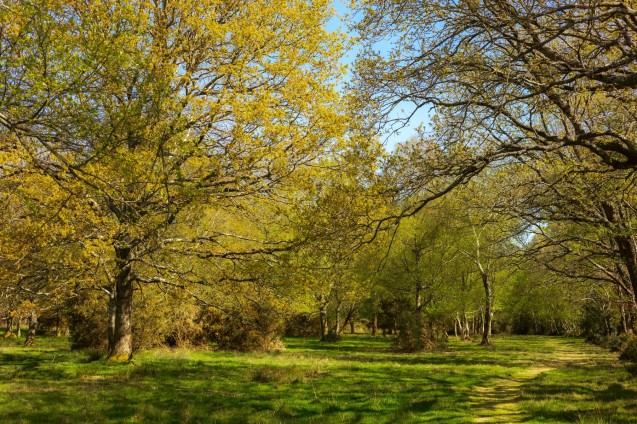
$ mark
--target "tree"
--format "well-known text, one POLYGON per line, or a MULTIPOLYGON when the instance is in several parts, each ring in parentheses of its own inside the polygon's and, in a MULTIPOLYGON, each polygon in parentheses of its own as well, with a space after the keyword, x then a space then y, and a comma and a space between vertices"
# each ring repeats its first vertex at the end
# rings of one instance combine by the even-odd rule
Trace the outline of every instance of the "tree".
POLYGON ((341 118, 333 85, 338 72, 339 35, 326 32, 322 27, 329 15, 329 1, 292 0, 283 5, 264 0, 216 1, 145 1, 62 2, 43 0, 36 2, 6 1, 0 11, 0 67, 3 87, 0 102, 1 136, 10 135, 18 140, 36 166, 51 176, 62 189, 85 197, 97 212, 96 232, 109 246, 103 261, 113 320, 109 358, 124 361, 132 357, 133 291, 136 283, 204 282, 219 276, 203 272, 203 265, 184 265, 184 257, 229 261, 286 250, 293 241, 264 230, 249 212, 254 204, 272 203, 285 198, 285 187, 340 141, 345 121, 341 118), (209 210, 223 211, 253 225, 236 231, 204 221, 209 210))
POLYGON ((471 152, 474 167, 503 158, 562 149, 571 146, 582 147, 594 155, 598 163, 613 169, 634 168, 637 164, 634 117, 636 102, 634 91, 637 86, 637 51, 634 47, 637 37, 637 11, 627 2, 618 2, 561 0, 554 2, 523 0, 490 1, 456 0, 433 1, 403 0, 393 1, 367 0, 358 5, 363 14, 358 27, 365 45, 357 64, 357 81, 359 89, 371 108, 379 108, 385 118, 391 109, 410 103, 416 109, 431 106, 438 122, 438 141, 451 151, 461 149, 471 152), (393 43, 391 52, 377 52, 376 45, 381 39, 393 43))
POLYGON ((455 276, 455 260, 458 253, 457 238, 449 221, 449 203, 443 200, 434 204, 417 216, 403 220, 391 238, 386 240, 387 246, 380 248, 380 256, 386 256, 378 260, 382 265, 379 274, 379 282, 383 287, 386 299, 393 299, 404 308, 397 316, 399 334, 396 340, 396 348, 403 351, 413 351, 431 349, 435 342, 436 330, 441 329, 445 331, 445 323, 436 319, 436 306, 445 303, 448 297, 452 297, 451 284, 455 276))
MULTIPOLYGON (((383 228, 395 223, 402 224, 407 218, 422 214, 424 226, 408 236, 419 242, 412 244, 412 256, 419 262, 425 251, 431 247, 433 252, 427 254, 428 260, 440 265, 429 264, 426 268, 429 273, 438 269, 443 282, 447 284, 458 284, 461 292, 468 292, 473 273, 478 275, 485 293, 483 306, 484 314, 483 344, 489 345, 494 305, 494 280, 498 277, 508 277, 502 271, 516 269, 511 262, 515 252, 524 244, 516 239, 525 229, 526 223, 517 217, 504 214, 503 210, 516 199, 517 192, 508 188, 506 183, 513 169, 508 163, 502 163, 500 167, 471 176, 471 182, 463 171, 452 171, 460 166, 450 162, 446 166, 450 173, 442 169, 427 177, 422 170, 432 170, 431 164, 441 164, 449 158, 442 147, 432 140, 415 138, 398 147, 388 163, 385 175, 388 187, 393 185, 397 212, 378 220, 378 228, 383 228), (452 262, 459 272, 450 272, 446 268, 452 265, 443 265, 445 261, 452 262)), ((465 303, 461 302, 463 338, 468 336, 465 303)))
POLYGON ((456 193, 460 207, 457 212, 457 228, 465 234, 465 239, 459 248, 468 261, 473 264, 484 289, 484 325, 481 345, 491 345, 490 340, 495 303, 495 284, 498 279, 501 286, 516 272, 519 265, 519 253, 525 249, 527 244, 528 223, 518 217, 503 213, 521 195, 509 187, 508 180, 515 175, 515 167, 504 165, 497 169, 490 170, 471 182, 456 193))
MULTIPOLYGON (((587 281, 614 285, 620 300, 619 307, 625 317, 629 318, 635 308, 635 270, 637 266, 635 251, 634 208, 635 200, 632 188, 631 173, 627 171, 608 173, 601 172, 584 152, 566 152, 560 155, 550 155, 541 162, 529 163, 517 166, 516 179, 511 182, 521 194, 517 202, 510 202, 509 212, 533 225, 534 238, 526 253, 542 266, 566 279, 573 281, 587 281)), ((631 319, 627 319, 626 323, 629 330, 631 319)))
POLYGON ((74 285, 79 281, 91 281, 91 269, 97 262, 90 256, 97 241, 89 234, 93 227, 92 212, 84 200, 60 188, 50 176, 35 168, 23 149, 12 139, 0 139, 0 162, 2 166, 0 173, 0 205, 4 213, 0 220, 0 290, 5 301, 3 306, 12 318, 17 318, 18 327, 23 317, 28 316, 30 322, 27 343, 31 344, 37 328, 37 314, 50 313, 68 298, 74 296, 74 285))
POLYGON ((403 186, 413 189, 428 183, 431 190, 405 204, 401 212, 382 221, 378 227, 417 213, 428 203, 471 179, 489 166, 515 158, 527 161, 537 160, 551 152, 587 151, 597 169, 613 171, 634 168, 637 164, 634 118, 637 57, 633 46, 637 36, 634 8, 624 2, 576 1, 539 2, 530 0, 483 1, 463 0, 428 1, 408 0, 365 0, 356 6, 362 17, 356 26, 364 45, 357 59, 355 82, 360 104, 366 105, 371 122, 382 127, 406 124, 417 109, 430 108, 432 135, 427 147, 406 155, 413 164, 413 172, 406 176, 403 186), (406 115, 395 117, 391 113, 404 108, 411 110, 406 115), (380 42, 393 46, 388 52, 380 49, 380 42))
POLYGON ((581 334, 582 313, 590 296, 590 291, 597 284, 588 280, 573 281, 564 277, 558 273, 547 272, 546 268, 533 261, 528 261, 523 264, 520 272, 515 275, 508 290, 502 295, 504 319, 514 334, 536 334, 576 336, 581 334))

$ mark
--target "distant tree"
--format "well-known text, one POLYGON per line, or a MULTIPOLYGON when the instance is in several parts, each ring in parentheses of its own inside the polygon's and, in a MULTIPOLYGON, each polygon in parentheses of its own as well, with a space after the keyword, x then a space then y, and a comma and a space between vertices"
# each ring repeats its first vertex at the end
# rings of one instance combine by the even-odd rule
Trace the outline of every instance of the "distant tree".
POLYGON ((521 271, 513 277, 510 285, 501 295, 503 318, 514 334, 538 334, 575 336, 581 334, 582 313, 589 295, 586 291, 597 285, 589 280, 573 281, 558 274, 550 272, 536 262, 529 261, 521 265, 521 271))

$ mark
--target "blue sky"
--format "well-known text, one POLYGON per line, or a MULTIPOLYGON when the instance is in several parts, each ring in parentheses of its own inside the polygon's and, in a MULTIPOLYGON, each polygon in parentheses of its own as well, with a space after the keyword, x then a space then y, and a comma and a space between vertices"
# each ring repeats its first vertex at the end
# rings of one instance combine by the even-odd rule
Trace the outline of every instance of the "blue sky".
MULTIPOLYGON (((423 123, 426 129, 429 122, 427 110, 419 110, 413 117, 407 126, 396 133, 386 135, 384 139, 386 148, 391 151, 395 148, 396 144, 407 140, 416 134, 416 128, 423 123)), ((327 26, 327 30, 341 30, 348 33, 348 24, 351 23, 352 13, 347 4, 349 0, 333 0, 333 5, 336 10, 337 16, 330 21, 327 26)), ((343 60, 344 64, 348 65, 348 73, 346 76, 346 82, 350 79, 354 61, 359 48, 355 46, 352 50, 348 51, 343 60)), ((406 104, 394 112, 393 117, 403 116, 414 108, 409 104, 406 104)), ((390 41, 378 44, 378 49, 390 49, 390 41)))

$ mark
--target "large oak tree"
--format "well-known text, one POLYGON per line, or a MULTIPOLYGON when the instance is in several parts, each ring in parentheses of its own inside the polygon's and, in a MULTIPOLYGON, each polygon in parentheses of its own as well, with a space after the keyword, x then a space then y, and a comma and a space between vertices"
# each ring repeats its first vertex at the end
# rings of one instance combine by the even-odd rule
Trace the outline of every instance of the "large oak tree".
POLYGON ((184 0, 98 1, 4 1, 0 8, 0 132, 17 138, 37 166, 53 177, 61 187, 85 198, 104 220, 96 223, 99 237, 111 247, 105 262, 110 283, 104 288, 111 293, 113 321, 109 358, 124 361, 132 356, 131 318, 135 283, 160 283, 184 276, 181 259, 176 266, 168 262, 177 255, 229 260, 286 249, 292 241, 265 231, 216 228, 214 220, 200 226, 207 207, 245 220, 252 205, 277 201, 292 191, 280 190, 332 148, 342 134, 343 122, 339 115, 334 83, 338 70, 339 36, 323 30, 330 11, 328 0, 293 0, 283 3, 266 0, 184 0))

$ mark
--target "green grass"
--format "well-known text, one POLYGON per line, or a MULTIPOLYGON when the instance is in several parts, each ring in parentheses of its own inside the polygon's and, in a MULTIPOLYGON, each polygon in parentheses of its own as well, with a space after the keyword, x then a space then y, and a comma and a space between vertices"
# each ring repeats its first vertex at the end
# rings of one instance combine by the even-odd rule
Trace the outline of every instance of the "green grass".
POLYGON ((398 423, 421 422, 452 423, 483 422, 526 422, 637 423, 637 379, 631 378, 615 355, 576 339, 540 337, 496 337, 494 348, 484 348, 475 344, 450 340, 446 351, 432 353, 400 354, 390 351, 391 338, 347 337, 338 344, 323 344, 315 340, 295 338, 286 340, 287 350, 273 354, 249 354, 179 350, 161 350, 139 353, 131 366, 95 360, 93 352, 70 352, 66 339, 38 338, 33 348, 21 348, 19 340, 0 340, 0 423, 152 422, 157 423, 274 423, 278 422, 321 423, 398 423))

